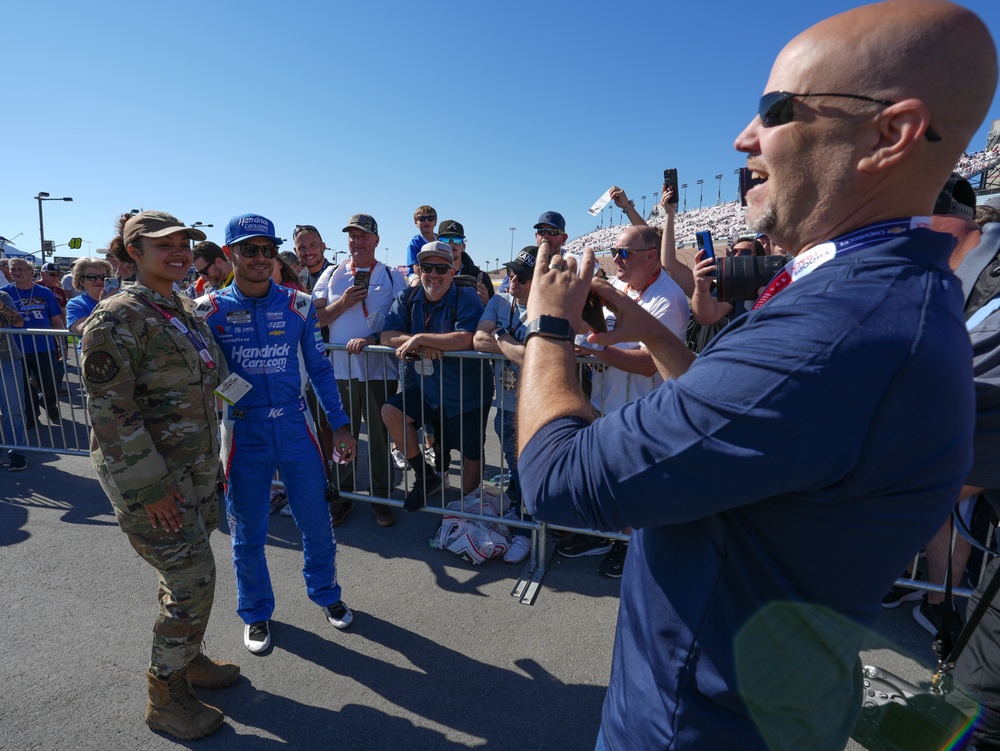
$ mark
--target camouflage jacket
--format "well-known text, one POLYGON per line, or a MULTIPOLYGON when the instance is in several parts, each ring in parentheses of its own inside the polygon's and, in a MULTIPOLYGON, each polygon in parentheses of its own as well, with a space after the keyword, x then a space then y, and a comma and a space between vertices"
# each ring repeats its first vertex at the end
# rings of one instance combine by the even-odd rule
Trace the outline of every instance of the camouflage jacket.
POLYGON ((220 475, 216 400, 212 390, 226 377, 226 363, 203 321, 192 314, 194 302, 176 292, 168 299, 138 284, 99 303, 87 321, 82 338, 82 379, 88 394, 88 410, 92 421, 91 458, 106 488, 120 496, 111 498, 121 523, 123 513, 130 514, 176 490, 201 496, 189 499, 195 503, 213 492, 220 475), (200 335, 216 366, 210 369, 188 337, 143 299, 150 300, 181 320, 196 338, 200 335))

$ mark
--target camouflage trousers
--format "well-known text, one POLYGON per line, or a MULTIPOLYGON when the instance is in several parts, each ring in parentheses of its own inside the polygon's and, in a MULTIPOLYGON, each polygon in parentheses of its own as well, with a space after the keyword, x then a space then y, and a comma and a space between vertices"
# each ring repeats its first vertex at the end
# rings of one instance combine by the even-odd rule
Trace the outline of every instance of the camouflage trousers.
MULTIPOLYGON (((218 500, 212 483, 212 492, 199 502, 189 502, 180 506, 183 524, 179 533, 152 527, 143 507, 128 509, 102 472, 99 476, 114 507, 120 525, 130 543, 140 556, 157 571, 159 612, 153 627, 153 642, 149 669, 158 678, 166 678, 189 664, 198 655, 208 623, 214 599, 216 566, 209 539, 210 531, 219 524, 218 500)), ((207 491, 207 484, 193 486, 188 477, 179 484, 186 498, 207 491)))

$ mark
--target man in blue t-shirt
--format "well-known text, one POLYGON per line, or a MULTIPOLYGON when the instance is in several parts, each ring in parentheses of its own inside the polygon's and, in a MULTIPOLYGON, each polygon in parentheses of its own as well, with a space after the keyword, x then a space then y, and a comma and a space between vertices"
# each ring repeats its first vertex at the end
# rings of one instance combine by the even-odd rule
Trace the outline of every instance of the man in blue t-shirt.
MULTIPOLYGON (((25 407, 24 412, 25 428, 33 429, 44 406, 50 425, 60 424, 60 414, 56 381, 57 362, 61 355, 61 346, 53 336, 22 336, 17 342, 23 353, 25 407)), ((51 290, 33 282, 32 265, 24 259, 14 257, 9 263, 13 283, 2 288, 13 300, 24 321, 25 329, 66 329, 63 312, 51 290)))
POLYGON ((526 501, 535 517, 556 524, 606 530, 634 527, 625 565, 611 674, 596 748, 716 749, 842 751, 861 709, 862 686, 858 653, 889 586, 914 552, 946 519, 971 468, 974 407, 972 352, 964 324, 962 286, 948 266, 955 239, 931 230, 929 215, 941 187, 989 108, 997 83, 996 50, 988 29, 975 14, 953 3, 916 1, 867 4, 821 22, 791 40, 776 59, 755 116, 734 143, 761 184, 746 192, 748 227, 769 237, 793 256, 748 312, 731 323, 698 356, 625 294, 592 279, 593 253, 586 252, 582 268, 541 244, 532 284, 518 411, 519 469, 526 501), (649 394, 596 421, 576 382, 573 331, 591 291, 617 314, 614 332, 589 335, 596 344, 643 341, 666 381, 649 394), (945 69, 974 70, 977 75, 947 76, 945 69))
POLYGON ((413 360, 414 379, 405 382, 403 391, 387 401, 380 412, 395 445, 402 450, 416 477, 403 508, 415 512, 425 505, 430 494, 443 488, 442 477, 421 457, 416 428, 429 422, 434 423, 443 456, 448 457, 452 448, 459 448, 463 457, 462 485, 464 496, 479 485, 486 416, 493 393, 492 372, 485 360, 462 361, 454 357, 443 359, 443 353, 472 349, 473 335, 483 311, 483 305, 474 287, 454 284, 454 258, 448 244, 436 241, 425 244, 418 255, 420 286, 406 289, 397 296, 388 315, 380 339, 381 344, 395 348, 399 360, 413 360))
POLYGON ((434 229, 437 221, 437 211, 429 205, 422 205, 414 211, 414 223, 418 229, 417 234, 411 239, 407 251, 407 281, 410 286, 419 285, 419 269, 417 256, 424 245, 437 239, 434 229))

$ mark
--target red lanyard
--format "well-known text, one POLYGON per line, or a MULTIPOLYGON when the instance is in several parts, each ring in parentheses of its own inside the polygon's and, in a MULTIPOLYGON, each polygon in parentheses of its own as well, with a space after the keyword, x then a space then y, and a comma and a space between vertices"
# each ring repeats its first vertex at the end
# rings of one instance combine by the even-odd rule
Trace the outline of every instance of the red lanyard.
MULTIPOLYGON (((636 300, 636 302, 641 302, 642 296, 654 282, 658 279, 662 269, 658 269, 653 275, 642 289, 638 293, 636 300)), ((626 285, 627 291, 635 291, 627 283, 626 285)))
MULTIPOLYGON (((369 283, 369 288, 378 263, 376 260, 370 268, 369 283)), ((353 277, 355 274, 353 259, 347 262, 347 268, 353 277)), ((366 302, 363 298, 362 303, 363 313, 366 320, 369 318, 369 312, 367 308, 366 302)))

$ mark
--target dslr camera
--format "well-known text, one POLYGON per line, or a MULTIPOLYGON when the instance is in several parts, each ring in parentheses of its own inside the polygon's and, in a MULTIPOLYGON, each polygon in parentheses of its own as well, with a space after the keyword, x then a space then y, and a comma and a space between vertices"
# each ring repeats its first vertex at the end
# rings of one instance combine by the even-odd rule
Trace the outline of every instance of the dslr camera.
POLYGON ((740 256, 720 257, 716 259, 716 282, 717 300, 725 302, 731 302, 743 300, 755 300, 759 295, 760 288, 766 286, 788 261, 784 256, 763 256, 741 255, 740 256))

